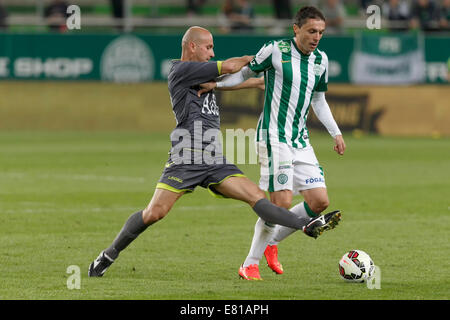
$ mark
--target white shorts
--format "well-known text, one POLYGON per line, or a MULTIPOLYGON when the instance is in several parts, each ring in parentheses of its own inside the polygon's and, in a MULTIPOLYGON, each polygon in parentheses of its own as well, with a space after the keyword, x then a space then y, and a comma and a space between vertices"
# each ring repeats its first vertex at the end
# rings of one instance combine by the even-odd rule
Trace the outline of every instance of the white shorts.
POLYGON ((325 180, 323 170, 316 157, 312 145, 302 149, 294 148, 284 143, 270 143, 269 149, 265 141, 259 141, 257 144, 257 149, 260 165, 260 189, 271 192, 283 190, 292 190, 294 195, 299 194, 299 191, 321 187, 326 188, 325 180))

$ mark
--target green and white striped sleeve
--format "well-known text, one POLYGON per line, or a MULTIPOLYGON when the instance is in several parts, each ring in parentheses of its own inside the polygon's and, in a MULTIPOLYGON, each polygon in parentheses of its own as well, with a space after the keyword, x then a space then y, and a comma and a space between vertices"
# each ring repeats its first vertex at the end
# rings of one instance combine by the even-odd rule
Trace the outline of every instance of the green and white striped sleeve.
POLYGON ((251 62, 250 61, 249 67, 253 72, 258 73, 262 72, 272 67, 272 51, 274 47, 274 41, 269 41, 271 42, 266 43, 259 51, 251 62))

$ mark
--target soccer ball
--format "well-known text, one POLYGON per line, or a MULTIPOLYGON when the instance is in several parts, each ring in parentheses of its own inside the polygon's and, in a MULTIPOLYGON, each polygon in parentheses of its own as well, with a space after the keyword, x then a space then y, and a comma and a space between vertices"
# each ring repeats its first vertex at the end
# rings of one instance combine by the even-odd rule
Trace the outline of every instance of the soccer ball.
POLYGON ((353 250, 346 253, 342 257, 339 262, 339 273, 343 279, 349 282, 363 282, 368 280, 373 277, 375 268, 374 264, 372 260, 368 254, 361 250, 353 250))

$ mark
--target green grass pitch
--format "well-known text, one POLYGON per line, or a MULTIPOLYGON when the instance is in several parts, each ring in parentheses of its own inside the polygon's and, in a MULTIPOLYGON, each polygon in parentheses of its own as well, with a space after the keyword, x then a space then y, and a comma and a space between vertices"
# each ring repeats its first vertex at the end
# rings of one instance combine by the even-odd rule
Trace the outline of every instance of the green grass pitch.
MULTIPOLYGON (((0 299, 192 299, 196 300, 221 299, 450 299, 450 139, 360 137, 346 136, 347 153, 341 158, 332 149, 332 139, 324 134, 312 133, 311 139, 326 176, 331 204, 329 210, 342 209, 343 219, 338 227, 315 240, 297 232, 280 244, 280 259, 286 271, 283 275, 274 275, 262 259, 260 271, 264 281, 254 282, 239 280, 237 272, 248 251, 257 215, 245 204, 234 200, 215 199, 201 188, 181 199, 165 219, 152 226, 124 251, 103 278, 88 278, 87 271, 90 262, 112 241, 129 215, 144 208, 150 200, 166 159, 169 148, 168 134, 132 133, 88 133, 2 132, 0 136, 0 299), (339 278, 338 261, 345 252, 352 249, 367 251, 381 271, 381 289, 369 290, 365 284, 348 284, 339 278), (67 267, 75 265, 81 268, 81 288, 69 290, 67 267)), ((258 165, 240 165, 241 169, 254 181, 258 181, 258 165)), ((294 202, 302 201, 298 195, 294 202)))

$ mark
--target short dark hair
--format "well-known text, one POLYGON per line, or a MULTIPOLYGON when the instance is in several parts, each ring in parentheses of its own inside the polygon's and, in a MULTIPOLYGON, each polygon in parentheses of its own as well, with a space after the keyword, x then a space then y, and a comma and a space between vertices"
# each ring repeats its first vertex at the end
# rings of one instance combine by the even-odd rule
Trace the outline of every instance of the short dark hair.
POLYGON ((294 19, 294 23, 299 27, 300 27, 304 24, 305 24, 308 19, 319 19, 325 21, 325 18, 321 11, 315 7, 311 6, 305 6, 300 9, 296 14, 295 18, 294 19))

